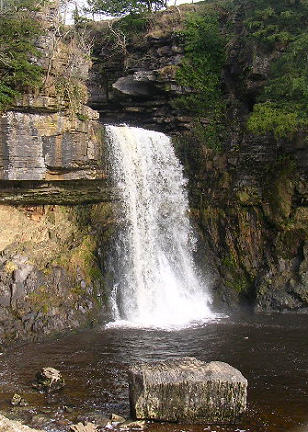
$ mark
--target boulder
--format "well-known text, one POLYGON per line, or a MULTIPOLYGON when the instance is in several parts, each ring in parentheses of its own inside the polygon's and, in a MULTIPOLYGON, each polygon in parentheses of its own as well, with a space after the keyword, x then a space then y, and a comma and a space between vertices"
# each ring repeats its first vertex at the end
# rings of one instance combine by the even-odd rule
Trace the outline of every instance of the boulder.
POLYGON ((48 393, 54 392, 59 390, 63 388, 65 384, 64 380, 60 371, 54 368, 50 367, 43 367, 36 375, 36 381, 31 385, 38 390, 44 391, 48 393))
POLYGON ((145 363, 132 366, 128 372, 131 413, 134 418, 175 422, 179 421, 192 423, 227 424, 235 423, 241 414, 246 410, 247 394, 247 381, 239 371, 226 363, 215 361, 206 363, 190 357, 154 363, 145 363))

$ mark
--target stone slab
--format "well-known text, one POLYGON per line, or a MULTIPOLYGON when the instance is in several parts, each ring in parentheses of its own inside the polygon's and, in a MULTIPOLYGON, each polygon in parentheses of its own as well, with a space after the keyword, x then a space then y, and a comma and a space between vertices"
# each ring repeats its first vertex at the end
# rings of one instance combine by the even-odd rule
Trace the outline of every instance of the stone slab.
POLYGON ((247 381, 239 371, 226 363, 215 361, 206 363, 190 357, 180 359, 170 360, 163 362, 138 364, 131 367, 128 374, 130 395, 131 415, 138 419, 143 419, 176 422, 219 424, 230 424, 235 423, 241 414, 246 410, 247 396, 247 381))

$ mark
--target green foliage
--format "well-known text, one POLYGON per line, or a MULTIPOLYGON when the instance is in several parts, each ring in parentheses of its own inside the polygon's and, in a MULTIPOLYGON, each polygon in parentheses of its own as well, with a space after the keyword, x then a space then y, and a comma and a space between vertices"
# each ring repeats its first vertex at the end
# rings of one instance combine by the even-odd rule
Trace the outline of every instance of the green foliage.
POLYGON ((101 13, 114 16, 118 16, 125 15, 131 13, 142 13, 148 11, 158 10, 166 6, 166 0, 88 0, 89 7, 89 11, 93 13, 101 13))
POLYGON ((231 253, 222 258, 221 262, 223 266, 227 268, 227 272, 226 286, 228 287, 240 295, 247 295, 251 284, 248 278, 238 264, 236 257, 231 253))
POLYGON ((145 31, 146 31, 148 25, 149 19, 148 14, 146 13, 134 13, 132 12, 121 19, 115 23, 114 27, 122 32, 128 36, 133 35, 139 34, 145 31))
POLYGON ((220 115, 216 117, 209 114, 210 119, 209 123, 205 124, 206 125, 202 124, 200 120, 196 119, 192 133, 195 139, 201 143, 206 145, 206 147, 214 150, 219 151, 222 149, 222 142, 224 138, 225 134, 225 127, 223 123, 221 123, 222 119, 222 113, 219 113, 220 115))
POLYGON ((233 278, 235 279, 228 280, 227 279, 225 283, 228 288, 230 288, 239 294, 247 294, 248 291, 250 287, 250 284, 246 277, 242 275, 237 275, 233 278))
POLYGON ((248 6, 247 19, 245 23, 249 32, 249 36, 259 41, 265 47, 271 49, 278 45, 286 46, 293 40, 295 36, 301 34, 302 31, 307 28, 308 20, 308 0, 250 0, 248 6))
POLYGON ((40 1, 30 0, 13 0, 4 2, 4 6, 0 14, 0 111, 6 109, 9 105, 13 103, 14 99, 25 91, 31 91, 38 87, 41 83, 42 71, 41 67, 32 63, 31 59, 40 55, 34 44, 35 40, 42 32, 40 24, 33 14, 38 10, 40 1))
POLYGON ((185 55, 180 68, 177 74, 177 81, 182 86, 191 89, 192 93, 184 96, 181 100, 183 108, 201 115, 216 107, 218 102, 221 98, 221 91, 220 87, 221 81, 221 71, 225 61, 225 39, 221 36, 219 28, 218 17, 216 13, 203 15, 191 14, 187 17, 183 34, 185 41, 185 55))
POLYGON ((260 9, 254 10, 251 17, 246 23, 252 32, 251 36, 255 38, 267 49, 277 48, 277 42, 279 42, 279 48, 284 47, 283 53, 273 64, 270 77, 248 121, 248 128, 254 133, 261 133, 272 132, 277 139, 284 137, 291 137, 300 130, 308 127, 308 65, 307 61, 308 43, 308 34, 307 30, 308 18, 308 0, 278 0, 267 2, 260 0, 253 0, 260 9))
POLYGON ((83 122, 85 122, 89 120, 89 117, 86 115, 81 113, 77 113, 76 115, 78 119, 79 120, 83 122))
POLYGON ((184 37, 185 45, 185 55, 180 68, 177 73, 177 82, 186 90, 186 94, 178 98, 174 102, 174 106, 184 112, 194 115, 196 120, 195 134, 197 138, 206 143, 209 148, 220 149, 221 136, 223 132, 222 120, 225 107, 221 86, 221 77, 222 69, 225 63, 225 39, 220 32, 218 14, 211 9, 201 15, 194 13, 188 15, 185 22, 185 28, 181 36, 184 37), (207 122, 201 122, 201 118, 206 118, 207 122))
POLYGON ((291 106, 283 108, 278 104, 270 102, 266 102, 264 103, 255 104, 254 110, 248 121, 248 129, 255 134, 263 134, 268 132, 272 132, 276 139, 287 137, 291 137, 303 127, 308 127, 308 117, 302 114, 298 107, 293 106, 293 111, 291 106))

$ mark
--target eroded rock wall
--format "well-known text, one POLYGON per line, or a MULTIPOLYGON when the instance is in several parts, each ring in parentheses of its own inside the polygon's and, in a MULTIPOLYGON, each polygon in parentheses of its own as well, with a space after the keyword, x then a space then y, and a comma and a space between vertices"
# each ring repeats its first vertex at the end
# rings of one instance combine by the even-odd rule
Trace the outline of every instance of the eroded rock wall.
MULTIPOLYGON (((87 112, 87 119, 83 121, 76 117, 70 118, 67 114, 59 112, 39 112, 46 109, 44 105, 38 106, 36 101, 36 113, 10 111, 2 115, 0 119, 0 129, 1 133, 0 140, 0 180, 57 180, 104 179, 106 176, 103 165, 102 129, 97 120, 98 115, 89 108, 83 110, 87 112)), ((33 105, 29 104, 28 109, 34 110, 33 105)))
POLYGON ((172 102, 175 97, 183 93, 183 89, 177 84, 175 75, 177 67, 183 59, 184 49, 181 38, 178 33, 183 29, 183 22, 186 13, 192 12, 196 9, 194 5, 183 5, 179 8, 170 8, 166 11, 156 13, 150 21, 148 30, 126 38, 125 42, 112 44, 105 37, 112 30, 108 29, 108 23, 103 22, 94 34, 95 38, 94 51, 96 59, 90 72, 89 88, 90 94, 89 104, 99 112, 104 123, 120 123, 126 122, 132 125, 141 126, 150 129, 159 130, 169 133, 179 132, 189 129, 192 118, 186 115, 184 116, 173 108, 172 102))
POLYGON ((0 218, 1 222, 0 233, 0 343, 23 339, 35 339, 61 330, 93 325, 103 318, 107 319, 106 304, 109 292, 105 283, 107 275, 103 264, 109 239, 112 235, 114 227, 111 204, 100 204, 69 207, 65 206, 0 206, 0 218))

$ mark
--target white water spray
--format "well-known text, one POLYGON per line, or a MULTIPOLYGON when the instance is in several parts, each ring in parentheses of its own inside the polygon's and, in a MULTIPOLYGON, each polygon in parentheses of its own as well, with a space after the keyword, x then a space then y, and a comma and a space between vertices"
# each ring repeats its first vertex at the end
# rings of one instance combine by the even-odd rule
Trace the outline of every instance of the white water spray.
POLYGON ((182 327, 202 322, 214 317, 209 308, 210 298, 206 288, 199 280, 193 262, 193 254, 194 240, 188 218, 188 203, 181 165, 175 155, 170 138, 161 133, 125 126, 106 126, 111 149, 113 179, 119 191, 122 207, 124 226, 119 235, 116 244, 118 268, 115 275, 116 279, 112 294, 112 305, 115 321, 114 325, 167 328, 182 327))

